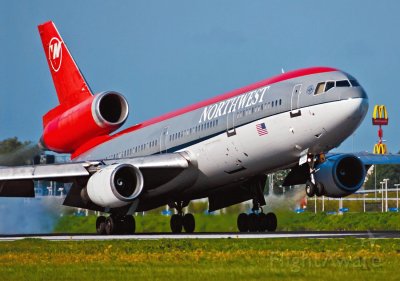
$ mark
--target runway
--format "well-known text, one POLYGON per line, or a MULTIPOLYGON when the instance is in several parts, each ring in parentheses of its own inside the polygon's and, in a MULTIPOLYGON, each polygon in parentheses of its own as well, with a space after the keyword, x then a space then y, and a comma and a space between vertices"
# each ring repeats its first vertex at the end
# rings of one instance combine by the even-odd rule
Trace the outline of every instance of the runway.
POLYGON ((236 232, 230 233, 195 233, 191 234, 183 233, 179 234, 165 233, 139 233, 132 235, 109 235, 83 234, 48 234, 0 235, 0 241, 15 241, 25 239, 39 239, 51 241, 68 241, 123 240, 143 240, 176 239, 267 239, 288 238, 293 239, 297 238, 316 239, 321 239, 344 238, 348 237, 359 238, 384 239, 393 238, 400 239, 400 231, 362 231, 340 232, 341 231, 327 232, 323 231, 317 232, 312 232, 283 232, 261 233, 240 233, 236 232))

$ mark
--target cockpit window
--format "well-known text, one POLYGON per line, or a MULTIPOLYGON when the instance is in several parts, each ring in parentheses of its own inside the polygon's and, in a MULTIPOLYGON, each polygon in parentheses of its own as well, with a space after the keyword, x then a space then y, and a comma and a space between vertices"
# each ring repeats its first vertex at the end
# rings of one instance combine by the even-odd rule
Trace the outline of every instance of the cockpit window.
POLYGON ((325 91, 327 91, 332 88, 335 87, 335 82, 333 81, 328 81, 330 82, 326 82, 326 86, 325 91))
POLYGON ((347 80, 341 80, 336 82, 336 87, 350 87, 350 82, 347 80))
POLYGON ((360 85, 357 80, 353 79, 351 79, 350 82, 353 88, 354 87, 359 87, 360 85))
POLYGON ((325 86, 325 82, 321 82, 323 83, 319 83, 316 88, 314 95, 318 95, 324 92, 325 86))

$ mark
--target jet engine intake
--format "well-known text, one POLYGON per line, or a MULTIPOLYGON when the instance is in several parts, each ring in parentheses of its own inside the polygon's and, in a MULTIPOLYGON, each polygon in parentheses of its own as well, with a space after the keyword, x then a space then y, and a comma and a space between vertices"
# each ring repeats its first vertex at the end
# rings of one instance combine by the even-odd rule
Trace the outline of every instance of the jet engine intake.
POLYGON ((323 163, 316 167, 317 171, 314 175, 316 182, 322 183, 322 195, 330 197, 341 197, 349 195, 357 191, 363 185, 366 174, 366 170, 362 161, 352 154, 342 154, 330 157, 323 163))
POLYGON ((39 144, 42 148, 63 153, 72 153, 81 146, 93 138, 109 134, 121 127, 127 119, 129 110, 128 104, 125 98, 119 93, 112 91, 107 91, 92 96, 84 100, 71 108, 64 109, 63 104, 57 107, 46 114, 43 119, 44 123, 44 130, 39 144))
POLYGON ((93 203, 105 208, 116 208, 124 206, 136 199, 142 192, 144 183, 143 176, 140 170, 136 167, 130 164, 114 164, 102 169, 91 176, 88 181, 85 192, 84 192, 93 203))

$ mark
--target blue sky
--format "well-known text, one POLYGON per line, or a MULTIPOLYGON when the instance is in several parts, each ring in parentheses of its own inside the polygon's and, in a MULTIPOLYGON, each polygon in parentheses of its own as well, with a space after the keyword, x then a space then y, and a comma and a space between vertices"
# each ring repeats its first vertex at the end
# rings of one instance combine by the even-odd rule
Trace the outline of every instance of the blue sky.
POLYGON ((400 40, 398 36, 400 1, 258 1, 211 0, 207 1, 43 1, 10 1, 0 0, 0 86, 0 139, 16 136, 23 140, 38 140, 42 131, 41 116, 58 103, 37 30, 37 25, 49 20, 54 21, 94 92, 113 90, 123 93, 127 98, 132 109, 125 127, 178 108, 246 85, 280 73, 281 69, 290 70, 312 66, 330 66, 339 68, 355 76, 367 91, 370 99, 370 110, 366 119, 353 137, 343 143, 339 151, 352 151, 354 142, 354 150, 371 150, 377 139, 377 129, 370 124, 373 104, 386 104, 389 112, 390 125, 383 129, 390 152, 400 151, 398 136, 400 93, 397 86, 400 62, 400 40))

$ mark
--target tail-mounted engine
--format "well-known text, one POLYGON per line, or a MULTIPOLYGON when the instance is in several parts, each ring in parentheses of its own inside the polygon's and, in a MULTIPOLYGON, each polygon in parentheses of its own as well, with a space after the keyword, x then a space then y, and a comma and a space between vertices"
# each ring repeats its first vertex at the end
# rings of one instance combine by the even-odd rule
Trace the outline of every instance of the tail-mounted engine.
POLYGON ((83 201, 90 201, 99 206, 106 208, 116 208, 124 206, 130 203, 138 197, 142 192, 144 184, 143 175, 137 167, 129 164, 113 164, 102 169, 91 176, 88 181, 86 187, 82 190, 81 194, 83 201))
POLYGON ((74 106, 66 110, 59 107, 54 109, 44 116, 44 131, 39 144, 44 148, 58 152, 65 153, 71 153, 88 141, 95 137, 109 134, 123 125, 127 118, 129 110, 127 101, 120 93, 112 91, 107 91, 91 96, 74 106))

